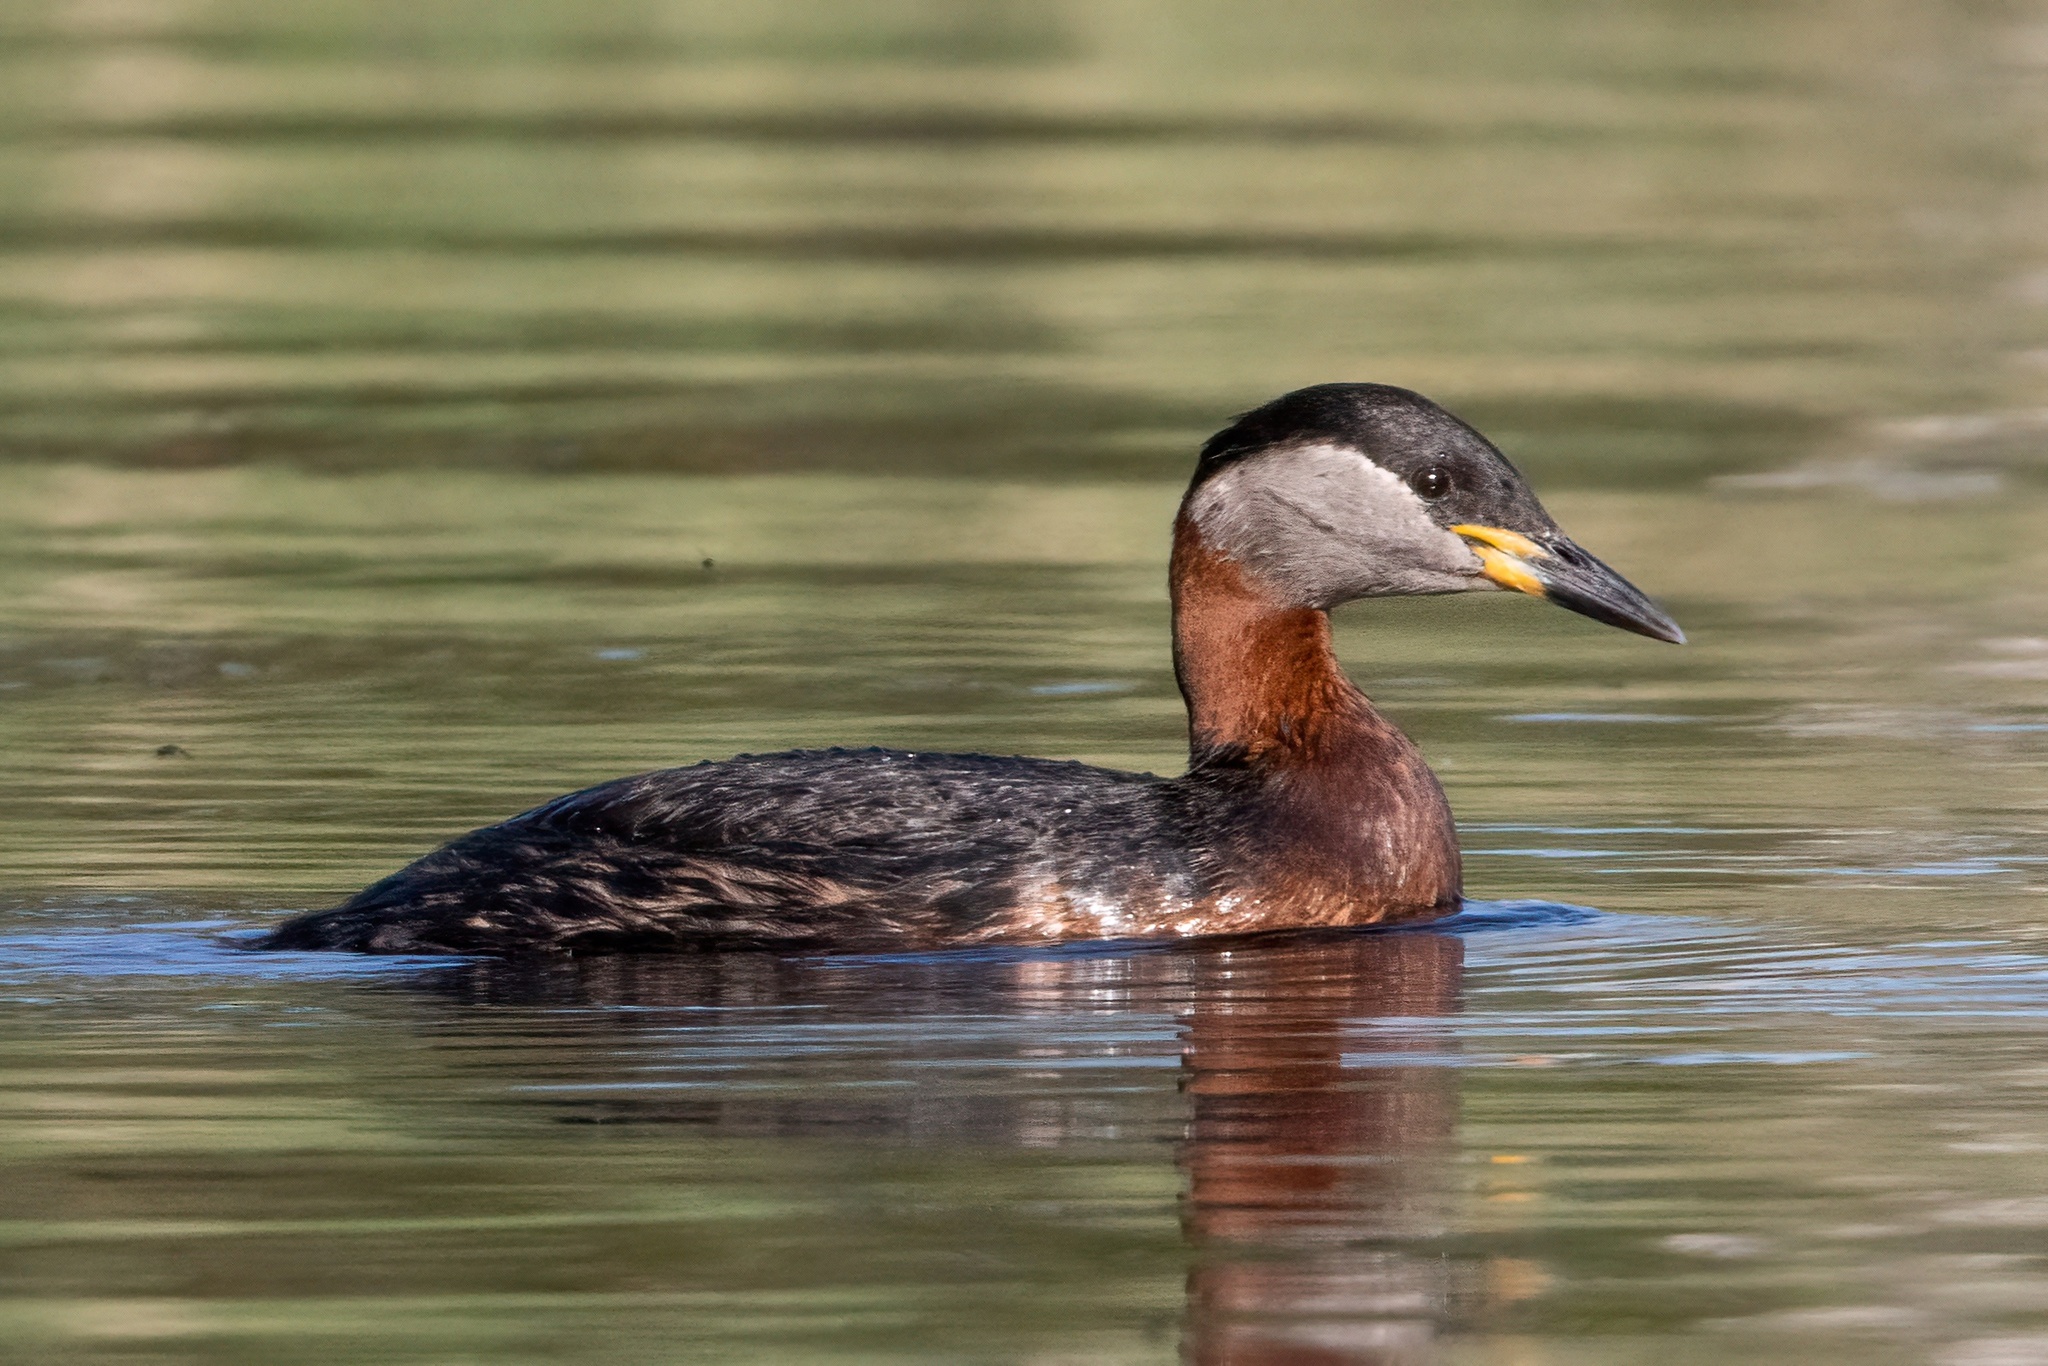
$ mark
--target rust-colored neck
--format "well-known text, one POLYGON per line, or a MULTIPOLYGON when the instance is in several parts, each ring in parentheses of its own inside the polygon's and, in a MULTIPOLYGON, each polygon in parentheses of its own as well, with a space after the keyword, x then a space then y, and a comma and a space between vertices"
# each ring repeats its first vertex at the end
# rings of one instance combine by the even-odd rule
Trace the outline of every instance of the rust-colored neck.
POLYGON ((1329 619, 1324 611, 1285 603, 1235 561, 1205 543, 1198 529, 1184 514, 1176 524, 1171 574, 1176 673, 1190 713, 1190 783, 1226 786, 1232 803, 1223 841, 1241 888, 1260 909, 1262 929, 1297 923, 1352 924, 1452 909, 1460 898, 1460 858, 1449 806, 1421 754, 1346 678, 1332 651, 1329 619))
POLYGON ((1363 695, 1348 681, 1333 653, 1328 615, 1319 609, 1286 605, 1267 592, 1234 561, 1208 546, 1190 520, 1184 515, 1176 522, 1171 570, 1175 672, 1189 710, 1192 763, 1223 754, 1239 760, 1310 761, 1341 732, 1378 718, 1363 695))

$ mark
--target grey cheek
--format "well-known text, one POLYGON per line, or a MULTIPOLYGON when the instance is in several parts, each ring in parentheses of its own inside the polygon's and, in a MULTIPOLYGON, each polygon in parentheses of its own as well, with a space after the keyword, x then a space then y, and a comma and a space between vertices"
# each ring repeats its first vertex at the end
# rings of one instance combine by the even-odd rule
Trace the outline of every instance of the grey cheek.
POLYGON ((1267 500, 1279 506, 1283 513, 1291 513, 1319 531, 1334 536, 1340 534, 1337 525, 1317 512, 1313 507, 1275 490, 1268 489, 1260 491, 1267 500))
POLYGON ((1492 585, 1463 541, 1431 520, 1426 506, 1392 475, 1368 464, 1355 452, 1310 450, 1257 459, 1218 479, 1192 509, 1197 522, 1216 547, 1261 574, 1295 602, 1324 607, 1363 597, 1457 592, 1492 585))
POLYGON ((1474 577, 1484 579, 1484 565, 1466 542, 1454 533, 1443 531, 1439 545, 1441 553, 1439 566, 1443 572, 1463 577, 1474 577))
POLYGON ((1483 566, 1461 538, 1430 523, 1427 529, 1409 527, 1388 556, 1381 593, 1406 594, 1440 594, 1495 587, 1484 575, 1483 566))

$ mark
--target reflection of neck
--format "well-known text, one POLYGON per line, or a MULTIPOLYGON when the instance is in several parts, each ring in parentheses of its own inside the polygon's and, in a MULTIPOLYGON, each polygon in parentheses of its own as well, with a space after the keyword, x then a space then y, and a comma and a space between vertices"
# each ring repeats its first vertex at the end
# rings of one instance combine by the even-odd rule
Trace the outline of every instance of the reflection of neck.
POLYGON ((1187 1185, 1185 1229, 1198 1255, 1190 1281, 1184 1360, 1204 1366, 1352 1366, 1410 1361, 1413 1347, 1432 1336, 1451 1289, 1438 1258, 1402 1256, 1387 1248, 1443 1231, 1444 1167, 1456 1135, 1458 1070, 1411 1060, 1446 1049, 1441 1031, 1361 1029, 1360 1019, 1444 1016, 1457 1010, 1463 943, 1454 937, 1427 933, 1328 940, 1195 960, 1191 1008, 1184 1027, 1183 1063, 1192 1112, 1181 1159, 1187 1185), (1400 1055, 1375 1066, 1376 1051, 1400 1055))

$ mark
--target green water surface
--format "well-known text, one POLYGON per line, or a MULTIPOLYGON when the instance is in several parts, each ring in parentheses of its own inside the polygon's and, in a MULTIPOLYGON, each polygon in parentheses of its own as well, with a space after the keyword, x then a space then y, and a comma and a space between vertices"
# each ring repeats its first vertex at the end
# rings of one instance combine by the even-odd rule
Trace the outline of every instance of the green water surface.
POLYGON ((2048 9, 2037 3, 1316 3, 687 3, 680 0, 12 0, 0 27, 0 1357, 69 1363, 1485 1363, 2048 1363, 2048 82, 2048 9), (1185 738, 1166 645, 1165 531, 1197 443, 1233 413, 1301 383, 1377 379, 1427 391, 1496 437, 1570 532, 1669 606, 1695 643, 1673 650, 1507 595, 1345 608, 1338 648, 1357 679, 1430 755, 1460 816, 1474 914, 1442 931, 1270 943, 832 961, 758 957, 434 965, 239 955, 214 936, 330 902, 454 833, 617 773, 751 750, 838 743, 1030 753, 1174 772, 1185 738))

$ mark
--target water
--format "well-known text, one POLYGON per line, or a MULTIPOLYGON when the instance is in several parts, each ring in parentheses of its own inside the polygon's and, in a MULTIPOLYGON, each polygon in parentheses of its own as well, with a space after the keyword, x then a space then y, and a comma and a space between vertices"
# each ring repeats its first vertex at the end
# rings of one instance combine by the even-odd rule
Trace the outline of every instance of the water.
POLYGON ((2048 1362, 2048 591, 2042 129, 2048 17, 2037 5, 1112 5, 262 4, 225 0, 22 0, 0 13, 0 1303, 0 1344, 48 1361, 1423 1362, 2048 1362), (1504 442, 1570 532, 1665 601, 1696 643, 1662 648, 1522 599, 1387 603, 1341 614, 1339 653, 1437 765, 1462 821, 1474 910, 1433 931, 1231 944, 825 960, 598 961, 550 967, 249 958, 218 938, 333 899, 452 833, 615 773, 746 750, 841 742, 1037 753, 1172 772, 1184 738, 1165 648, 1164 531, 1195 443, 1239 407, 1328 378, 1390 379, 1441 397, 1504 442))

